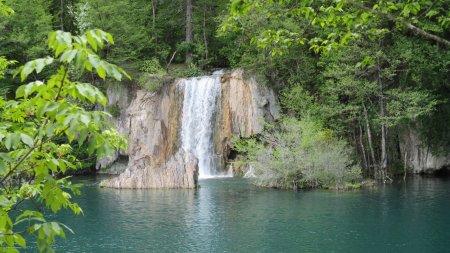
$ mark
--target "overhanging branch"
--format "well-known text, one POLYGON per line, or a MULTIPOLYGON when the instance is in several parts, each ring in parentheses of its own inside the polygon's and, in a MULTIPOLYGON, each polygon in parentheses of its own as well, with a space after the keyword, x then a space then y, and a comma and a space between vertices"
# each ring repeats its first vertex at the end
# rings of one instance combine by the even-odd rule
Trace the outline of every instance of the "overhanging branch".
POLYGON ((395 17, 387 13, 375 10, 366 6, 362 4, 351 1, 352 4, 371 13, 382 17, 390 21, 404 25, 406 28, 420 35, 425 38, 435 41, 447 47, 450 47, 450 41, 447 40, 441 37, 427 32, 422 29, 421 29, 406 21, 395 17))

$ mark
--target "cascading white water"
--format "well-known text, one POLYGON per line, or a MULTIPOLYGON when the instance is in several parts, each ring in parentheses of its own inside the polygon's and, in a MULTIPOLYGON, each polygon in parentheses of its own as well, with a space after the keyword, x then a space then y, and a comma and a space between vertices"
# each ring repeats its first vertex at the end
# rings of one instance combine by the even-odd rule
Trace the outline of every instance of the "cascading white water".
POLYGON ((221 92, 220 75, 186 79, 182 81, 179 85, 184 88, 184 95, 183 108, 181 136, 182 140, 182 148, 191 152, 199 159, 199 178, 208 178, 222 176, 232 176, 228 174, 224 175, 220 172, 220 157, 214 153, 214 124, 215 114, 217 110, 218 99, 221 92))

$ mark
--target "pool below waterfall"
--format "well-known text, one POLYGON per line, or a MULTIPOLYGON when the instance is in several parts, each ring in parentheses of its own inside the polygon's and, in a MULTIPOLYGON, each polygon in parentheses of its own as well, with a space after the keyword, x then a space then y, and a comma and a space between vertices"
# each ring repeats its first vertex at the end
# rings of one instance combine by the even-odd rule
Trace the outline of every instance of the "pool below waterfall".
POLYGON ((76 234, 68 234, 67 240, 58 240, 56 247, 57 252, 323 252, 447 252, 450 248, 450 180, 416 177, 404 182, 395 183, 370 189, 343 192, 321 191, 301 191, 297 192, 256 188, 247 179, 228 178, 199 180, 201 187, 197 190, 123 190, 99 188, 96 178, 77 179, 85 184, 76 200, 84 210, 84 216, 75 217, 68 213, 61 213, 53 217, 72 228, 76 234))

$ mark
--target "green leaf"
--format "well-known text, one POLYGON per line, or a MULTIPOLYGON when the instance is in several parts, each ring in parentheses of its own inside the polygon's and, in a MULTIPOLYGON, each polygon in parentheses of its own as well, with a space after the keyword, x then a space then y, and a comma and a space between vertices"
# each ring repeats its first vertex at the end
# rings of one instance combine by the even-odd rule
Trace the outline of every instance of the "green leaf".
POLYGON ((60 227, 58 223, 54 222, 52 222, 50 223, 53 230, 58 236, 59 234, 60 236, 61 232, 63 232, 62 228, 60 227))
POLYGON ((32 73, 34 69, 33 64, 32 62, 27 62, 29 63, 26 63, 23 67, 21 71, 21 81, 24 81, 28 76, 28 75, 32 73))
POLYGON ((114 44, 113 36, 111 34, 107 33, 106 34, 107 40, 110 44, 114 44))
POLYGON ((8 169, 8 167, 4 160, 0 159, 0 175, 2 175, 6 174, 6 173, 8 169))
POLYGON ((41 116, 45 114, 46 113, 53 112, 57 112, 58 110, 59 107, 60 109, 60 104, 56 102, 52 102, 50 103, 46 103, 44 107, 40 113, 41 116))
POLYGON ((15 234, 14 237, 15 241, 17 244, 18 245, 22 247, 25 247, 26 246, 26 242, 24 238, 20 235, 19 234, 15 234))
MULTIPOLYGON (((91 65, 92 66, 95 68, 97 68, 101 65, 100 64, 101 61, 99 57, 95 55, 89 54, 88 56, 88 60, 91 65)), ((90 68, 92 71, 92 67, 90 68)), ((89 68, 87 68, 88 69, 89 71, 89 68)))
POLYGON ((55 47, 56 37, 56 32, 54 31, 55 32, 50 32, 48 36, 48 48, 51 49, 55 47))
POLYGON ((78 138, 78 142, 80 146, 83 144, 87 137, 89 133, 89 129, 87 128, 83 128, 79 133, 78 138))
POLYGON ((44 67, 48 65, 53 63, 53 58, 49 57, 45 58, 43 58, 35 60, 35 65, 36 73, 40 73, 44 67))
POLYGON ((17 224, 23 221, 33 220, 43 222, 45 222, 44 216, 40 212, 31 210, 25 210, 23 213, 16 218, 16 223, 14 224, 17 224))
POLYGON ((439 12, 434 10, 429 10, 431 11, 427 12, 425 16, 428 18, 431 18, 436 15, 440 13, 439 12))
POLYGON ((91 31, 88 31, 86 34, 87 40, 88 42, 91 46, 94 51, 97 51, 97 41, 93 36, 91 31))
POLYGON ((87 150, 89 155, 92 155, 97 147, 97 136, 95 135, 94 134, 90 140, 89 140, 88 144, 88 148, 87 150))
POLYGON ((389 9, 394 10, 398 10, 398 7, 395 5, 391 4, 390 6, 389 4, 389 9))
POLYGON ((91 118, 89 114, 81 114, 80 117, 80 121, 86 125, 87 126, 88 126, 91 120, 91 118))
POLYGON ((20 135, 19 133, 13 133, 6 135, 5 142, 5 146, 8 150, 13 149, 17 149, 18 145, 19 145, 21 136, 20 135))
POLYGON ((32 138, 26 134, 22 133, 20 134, 22 142, 26 144, 27 146, 32 147, 34 146, 34 142, 32 138))
MULTIPOLYGON (((7 248, 5 251, 5 253, 19 253, 18 249, 14 248, 7 248)), ((9 236, 8 238, 14 238, 10 236, 9 236)))
POLYGON ((25 85, 20 86, 17 90, 16 93, 16 98, 22 98, 20 97, 26 98, 31 94, 37 90, 41 88, 39 87, 46 85, 42 82, 40 81, 36 81, 25 85))
POLYGON ((103 48, 104 44, 103 40, 107 41, 107 40, 106 36, 105 36, 103 31, 99 29, 96 29, 91 32, 93 33, 95 38, 97 39, 98 46, 101 48, 103 48))
POLYGON ((56 34, 55 39, 51 45, 51 49, 53 49, 55 53, 55 57, 57 57, 63 52, 67 49, 71 49, 72 47, 72 37, 70 33, 69 32, 57 31, 56 30, 56 34))
POLYGON ((7 162, 11 163, 14 162, 14 159, 12 158, 11 157, 8 153, 0 153, 0 158, 7 162))
POLYGON ((60 60, 60 61, 69 63, 72 62, 72 61, 75 57, 78 52, 78 50, 74 49, 66 51, 61 55, 60 60))
POLYGON ((98 69, 97 67, 96 71, 100 78, 101 77, 103 79, 105 79, 106 75, 106 71, 105 70, 102 66, 98 66, 98 69))

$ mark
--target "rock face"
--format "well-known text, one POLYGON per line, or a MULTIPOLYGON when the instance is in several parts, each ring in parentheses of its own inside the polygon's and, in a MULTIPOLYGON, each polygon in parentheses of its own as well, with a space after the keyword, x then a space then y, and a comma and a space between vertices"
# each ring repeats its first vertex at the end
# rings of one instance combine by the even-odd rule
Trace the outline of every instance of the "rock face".
POLYGON ((197 186, 198 172, 198 160, 192 153, 185 151, 182 149, 163 164, 159 164, 151 155, 136 160, 133 165, 126 170, 117 177, 102 182, 102 186, 117 188, 194 188, 197 186))
MULTIPOLYGON (((165 84, 159 92, 150 92, 138 89, 108 90, 109 104, 118 104, 121 111, 120 116, 112 121, 120 132, 128 136, 128 148, 126 152, 122 152, 111 159, 98 161, 97 168, 103 170, 107 167, 117 168, 124 167, 112 164, 113 161, 128 154, 128 163, 125 170, 117 176, 101 183, 104 187, 125 188, 193 188, 197 186, 198 172, 198 158, 189 150, 183 150, 181 142, 181 126, 182 120, 184 92, 180 84, 181 80, 174 80, 165 84)), ((259 133, 263 130, 263 119, 271 121, 279 117, 277 101, 273 91, 256 83, 254 79, 243 79, 241 70, 230 73, 221 76, 221 91, 213 123, 213 131, 214 151, 221 160, 220 168, 224 169, 230 149, 231 140, 233 136, 247 137, 259 133)), ((122 164, 125 159, 118 159, 122 164)))
POLYGON ((215 123, 215 145, 216 153, 221 155, 222 161, 221 162, 224 167, 230 152, 231 142, 232 136, 243 137, 249 137, 256 134, 261 133, 264 127, 264 121, 270 122, 280 117, 279 112, 279 106, 274 92, 270 89, 257 83, 254 78, 244 79, 242 71, 238 70, 223 75, 221 79, 221 97, 217 114, 217 119, 215 123))
POLYGON ((403 159, 406 155, 406 163, 408 168, 412 169, 414 173, 432 173, 437 170, 445 168, 450 168, 450 157, 448 154, 446 155, 437 156, 431 153, 431 152, 420 140, 417 133, 413 130, 406 130, 401 136, 400 147, 403 159))
MULTIPOLYGON (((127 136, 129 135, 129 116, 126 111, 131 102, 131 98, 133 95, 129 85, 123 85, 119 83, 111 83, 106 91, 106 95, 108 99, 108 104, 106 109, 109 111, 110 108, 116 108, 116 110, 119 110, 120 114, 110 119, 111 123, 116 127, 117 131, 127 136)), ((125 151, 121 150, 120 152, 116 152, 113 157, 104 158, 97 161, 96 168, 99 173, 105 173, 107 172, 101 169, 108 168, 107 174, 119 174, 124 171, 128 163, 127 159, 120 159, 122 155, 122 157, 128 157, 125 151)))

